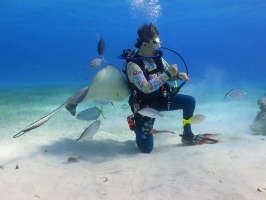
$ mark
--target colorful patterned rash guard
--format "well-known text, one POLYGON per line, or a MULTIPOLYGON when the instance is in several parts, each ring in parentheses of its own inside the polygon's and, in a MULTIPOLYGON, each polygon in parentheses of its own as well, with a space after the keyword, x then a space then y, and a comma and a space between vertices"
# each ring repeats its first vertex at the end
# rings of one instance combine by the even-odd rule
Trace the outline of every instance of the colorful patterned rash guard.
MULTIPOLYGON (((138 89, 144 93, 149 94, 155 91, 161 87, 167 80, 168 82, 169 77, 165 72, 161 73, 150 74, 149 76, 149 80, 147 80, 145 76, 143 71, 141 69, 137 64, 133 62, 129 62, 127 65, 127 72, 129 81, 135 85, 138 89)), ((148 59, 150 60, 143 60, 145 65, 145 70, 149 71, 150 72, 156 69, 157 67, 153 59, 148 59)), ((163 66, 166 71, 168 68, 165 62, 163 60, 163 66)))

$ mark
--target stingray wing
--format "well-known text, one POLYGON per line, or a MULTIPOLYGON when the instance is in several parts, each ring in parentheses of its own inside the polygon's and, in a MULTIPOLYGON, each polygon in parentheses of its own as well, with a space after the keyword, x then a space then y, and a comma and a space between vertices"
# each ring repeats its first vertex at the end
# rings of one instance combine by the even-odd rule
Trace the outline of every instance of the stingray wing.
POLYGON ((78 104, 85 101, 89 99, 102 99, 112 101, 121 101, 129 95, 129 89, 127 84, 120 71, 113 65, 109 65, 97 72, 92 81, 90 85, 81 89, 66 100, 66 102, 49 114, 43 117, 26 128, 22 130, 14 136, 14 138, 18 137, 42 125, 48 121, 51 117, 53 115, 65 107, 74 117, 76 113, 76 108, 78 104))
POLYGON ((85 97, 84 101, 90 99, 103 99, 111 101, 121 101, 127 97, 129 95, 130 91, 128 87, 127 83, 123 77, 119 69, 118 69, 113 65, 109 65, 104 68, 98 71, 94 77, 93 79, 86 97, 85 97))
POLYGON ((79 103, 83 101, 88 93, 89 89, 89 86, 85 87, 81 89, 77 92, 67 99, 65 108, 71 113, 71 115, 75 116, 76 112, 76 108, 79 103))
POLYGON ((97 72, 89 86, 83 88, 73 95, 66 101, 67 105, 65 107, 74 117, 76 113, 76 108, 79 103, 87 101, 87 100, 102 99, 110 101, 121 101, 127 97, 129 95, 130 91, 128 87, 128 85, 126 81, 123 77, 119 69, 117 68, 113 65, 109 65, 97 72))

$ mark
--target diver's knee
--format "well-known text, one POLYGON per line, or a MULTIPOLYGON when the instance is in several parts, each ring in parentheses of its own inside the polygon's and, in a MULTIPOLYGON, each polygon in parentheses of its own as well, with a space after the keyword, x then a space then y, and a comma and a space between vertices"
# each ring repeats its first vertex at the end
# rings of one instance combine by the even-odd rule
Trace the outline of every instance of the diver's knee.
POLYGON ((190 106, 191 104, 194 108, 196 104, 196 99, 192 96, 190 96, 189 98, 190 106))
POLYGON ((147 154, 151 153, 153 149, 153 145, 146 145, 148 144, 145 145, 137 143, 137 145, 139 149, 142 153, 146 153, 147 154))
POLYGON ((144 149, 140 149, 142 153, 148 154, 152 152, 153 148, 142 148, 144 149))
POLYGON ((196 104, 196 100, 192 95, 191 98, 191 102, 193 102, 193 104, 196 104))

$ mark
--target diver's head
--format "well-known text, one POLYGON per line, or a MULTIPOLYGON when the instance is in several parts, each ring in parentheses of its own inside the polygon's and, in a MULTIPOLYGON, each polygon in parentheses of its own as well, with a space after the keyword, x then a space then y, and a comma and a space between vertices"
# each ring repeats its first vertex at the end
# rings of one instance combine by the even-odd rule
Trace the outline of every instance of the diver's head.
POLYGON ((142 56, 152 56, 157 49, 160 48, 161 41, 159 37, 159 32, 156 27, 156 26, 151 23, 152 24, 145 24, 140 28, 139 28, 137 32, 138 36, 137 41, 135 45, 135 47, 139 49, 139 54, 142 54, 142 56))

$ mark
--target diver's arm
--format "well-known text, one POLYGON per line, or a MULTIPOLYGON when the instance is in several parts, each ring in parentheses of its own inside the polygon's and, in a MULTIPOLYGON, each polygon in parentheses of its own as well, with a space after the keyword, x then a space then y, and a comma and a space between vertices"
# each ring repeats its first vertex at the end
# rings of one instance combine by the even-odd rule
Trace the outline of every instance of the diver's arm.
POLYGON ((184 72, 179 72, 175 75, 177 76, 172 76, 171 79, 170 77, 168 81, 183 80, 189 81, 189 79, 188 75, 184 72))
POLYGON ((168 81, 174 81, 180 79, 180 80, 182 79, 178 76, 179 72, 178 74, 178 68, 177 64, 174 64, 170 66, 166 61, 166 59, 165 61, 162 57, 162 63, 165 71, 170 69, 170 71, 172 67, 175 66, 176 68, 175 72, 174 70, 175 74, 176 75, 172 74, 168 81))
POLYGON ((184 72, 179 72, 179 74, 178 72, 176 76, 181 80, 184 80, 189 81, 189 79, 188 75, 184 72))
POLYGON ((145 77, 143 72, 140 67, 136 64, 132 62, 129 62, 127 68, 127 72, 129 80, 132 83, 140 90, 144 93, 148 94, 151 93, 156 90, 167 81, 168 81, 171 76, 171 72, 168 71, 163 73, 155 78, 152 79, 148 81, 147 80, 145 77))
MULTIPOLYGON (((189 81, 189 79, 188 75, 184 72, 178 72, 178 68, 177 67, 177 71, 176 69, 177 73, 174 75, 172 74, 168 81, 174 81, 179 79, 180 80, 184 80, 189 81)), ((168 67, 168 71, 172 66, 176 66, 176 67, 178 66, 175 64, 170 67, 168 67)))

